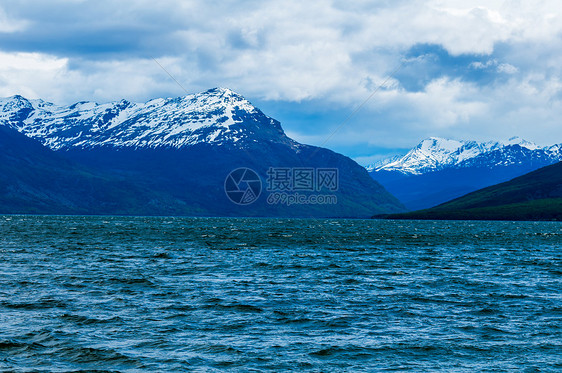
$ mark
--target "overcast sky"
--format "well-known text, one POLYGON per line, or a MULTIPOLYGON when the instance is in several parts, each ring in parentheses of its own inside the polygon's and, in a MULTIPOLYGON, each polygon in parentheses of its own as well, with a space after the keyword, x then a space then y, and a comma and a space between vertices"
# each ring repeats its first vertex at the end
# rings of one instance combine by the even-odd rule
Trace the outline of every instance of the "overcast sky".
POLYGON ((49 1, 3 0, 0 4, 0 96, 22 95, 62 104, 85 100, 104 102, 123 99, 145 101, 155 97, 173 97, 187 94, 156 64, 155 59, 191 94, 219 86, 228 87, 243 95, 267 114, 281 121, 287 133, 298 141, 328 147, 352 157, 363 163, 412 147, 427 136, 480 140, 505 139, 516 135, 544 145, 562 142, 562 6, 561 0, 523 1, 432 1, 398 0, 364 1, 314 0, 204 1, 104 1, 59 0, 49 1), (351 117, 346 119, 375 91, 371 99, 351 117))

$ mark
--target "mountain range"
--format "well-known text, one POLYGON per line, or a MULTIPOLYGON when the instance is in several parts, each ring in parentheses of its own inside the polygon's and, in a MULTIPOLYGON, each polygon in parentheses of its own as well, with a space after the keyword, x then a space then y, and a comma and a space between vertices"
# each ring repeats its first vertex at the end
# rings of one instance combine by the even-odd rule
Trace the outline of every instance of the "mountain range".
MULTIPOLYGON (((103 104, 80 102, 67 106, 61 106, 40 100, 29 100, 19 95, 0 100, 0 213, 122 214, 139 215, 247 216, 347 217, 366 217, 376 213, 404 212, 404 206, 368 175, 367 171, 349 158, 326 149, 301 144, 287 137, 278 121, 266 115, 240 95, 226 88, 216 88, 201 93, 176 98, 156 99, 143 103, 132 103, 125 100, 103 104), (299 192, 304 197, 324 192, 336 197, 335 203, 325 204, 303 202, 290 204, 268 202, 266 189, 272 168, 286 170, 337 170, 338 188, 299 192), (244 204, 234 203, 225 192, 225 181, 232 171, 246 168, 255 172, 261 185, 253 203, 244 204)), ((234 187, 245 191, 252 182, 239 177, 234 187)))
POLYGON ((218 88, 202 93, 170 99, 156 99, 143 103, 134 103, 124 100, 100 105, 94 102, 79 102, 69 106, 59 106, 40 100, 28 100, 18 95, 0 102, 0 122, 30 137, 38 140, 52 150, 89 149, 102 147, 148 149, 162 148, 179 149, 203 143, 213 145, 234 145, 239 148, 246 147, 252 142, 274 142, 296 147, 300 145, 286 137, 278 121, 268 117, 241 96, 228 89, 218 88))
POLYGON ((394 214, 386 217, 396 219, 428 219, 469 220, 562 220, 562 161, 553 165, 547 166, 500 184, 484 188, 438 206, 428 209, 401 214, 394 214))
POLYGON ((540 147, 531 142, 515 137, 506 141, 494 142, 461 141, 432 137, 422 141, 405 155, 388 159, 367 167, 370 175, 401 201, 410 210, 426 209, 443 203, 488 186, 504 182, 542 167, 562 161, 562 144, 540 147))

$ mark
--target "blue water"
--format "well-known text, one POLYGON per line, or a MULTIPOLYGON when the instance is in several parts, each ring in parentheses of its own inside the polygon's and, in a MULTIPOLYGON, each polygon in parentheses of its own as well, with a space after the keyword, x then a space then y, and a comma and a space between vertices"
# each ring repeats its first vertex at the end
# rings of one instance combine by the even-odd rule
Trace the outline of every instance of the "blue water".
POLYGON ((265 371, 360 372, 395 371, 428 372, 499 372, 503 371, 562 372, 562 223, 489 222, 425 222, 413 221, 311 220, 0 216, 0 371, 30 372, 96 371, 265 371))

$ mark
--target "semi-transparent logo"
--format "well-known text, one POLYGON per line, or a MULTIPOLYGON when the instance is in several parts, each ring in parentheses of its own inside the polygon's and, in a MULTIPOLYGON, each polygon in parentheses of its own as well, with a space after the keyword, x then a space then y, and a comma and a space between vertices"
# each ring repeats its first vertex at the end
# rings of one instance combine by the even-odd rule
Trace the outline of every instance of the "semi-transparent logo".
POLYGON ((258 174, 254 170, 247 168, 238 168, 229 173, 224 184, 225 193, 232 202, 239 205, 247 205, 251 204, 257 200, 261 194, 262 186, 261 180, 258 174))
MULTIPOLYGON (((335 192, 339 190, 339 173, 337 168, 313 168, 291 167, 270 167, 267 172, 266 189, 266 203, 273 205, 281 204, 286 205, 307 204, 311 205, 326 204, 337 204, 337 198, 335 192)), ((225 180, 225 192, 231 201, 239 205, 248 205, 254 202, 260 197, 262 190, 262 182, 257 172, 248 168, 238 168, 230 173, 225 180)))

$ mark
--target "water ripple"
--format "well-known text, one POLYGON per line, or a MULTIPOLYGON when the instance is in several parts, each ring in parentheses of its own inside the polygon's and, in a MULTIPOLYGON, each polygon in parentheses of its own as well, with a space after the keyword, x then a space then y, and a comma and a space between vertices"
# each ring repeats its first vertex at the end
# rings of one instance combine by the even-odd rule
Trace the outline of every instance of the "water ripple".
POLYGON ((528 371, 553 372, 562 371, 562 227, 561 223, 489 222, 423 222, 340 220, 211 219, 126 217, 0 216, 0 371, 109 372, 169 371, 280 371, 345 372, 402 371, 421 372, 528 371))

